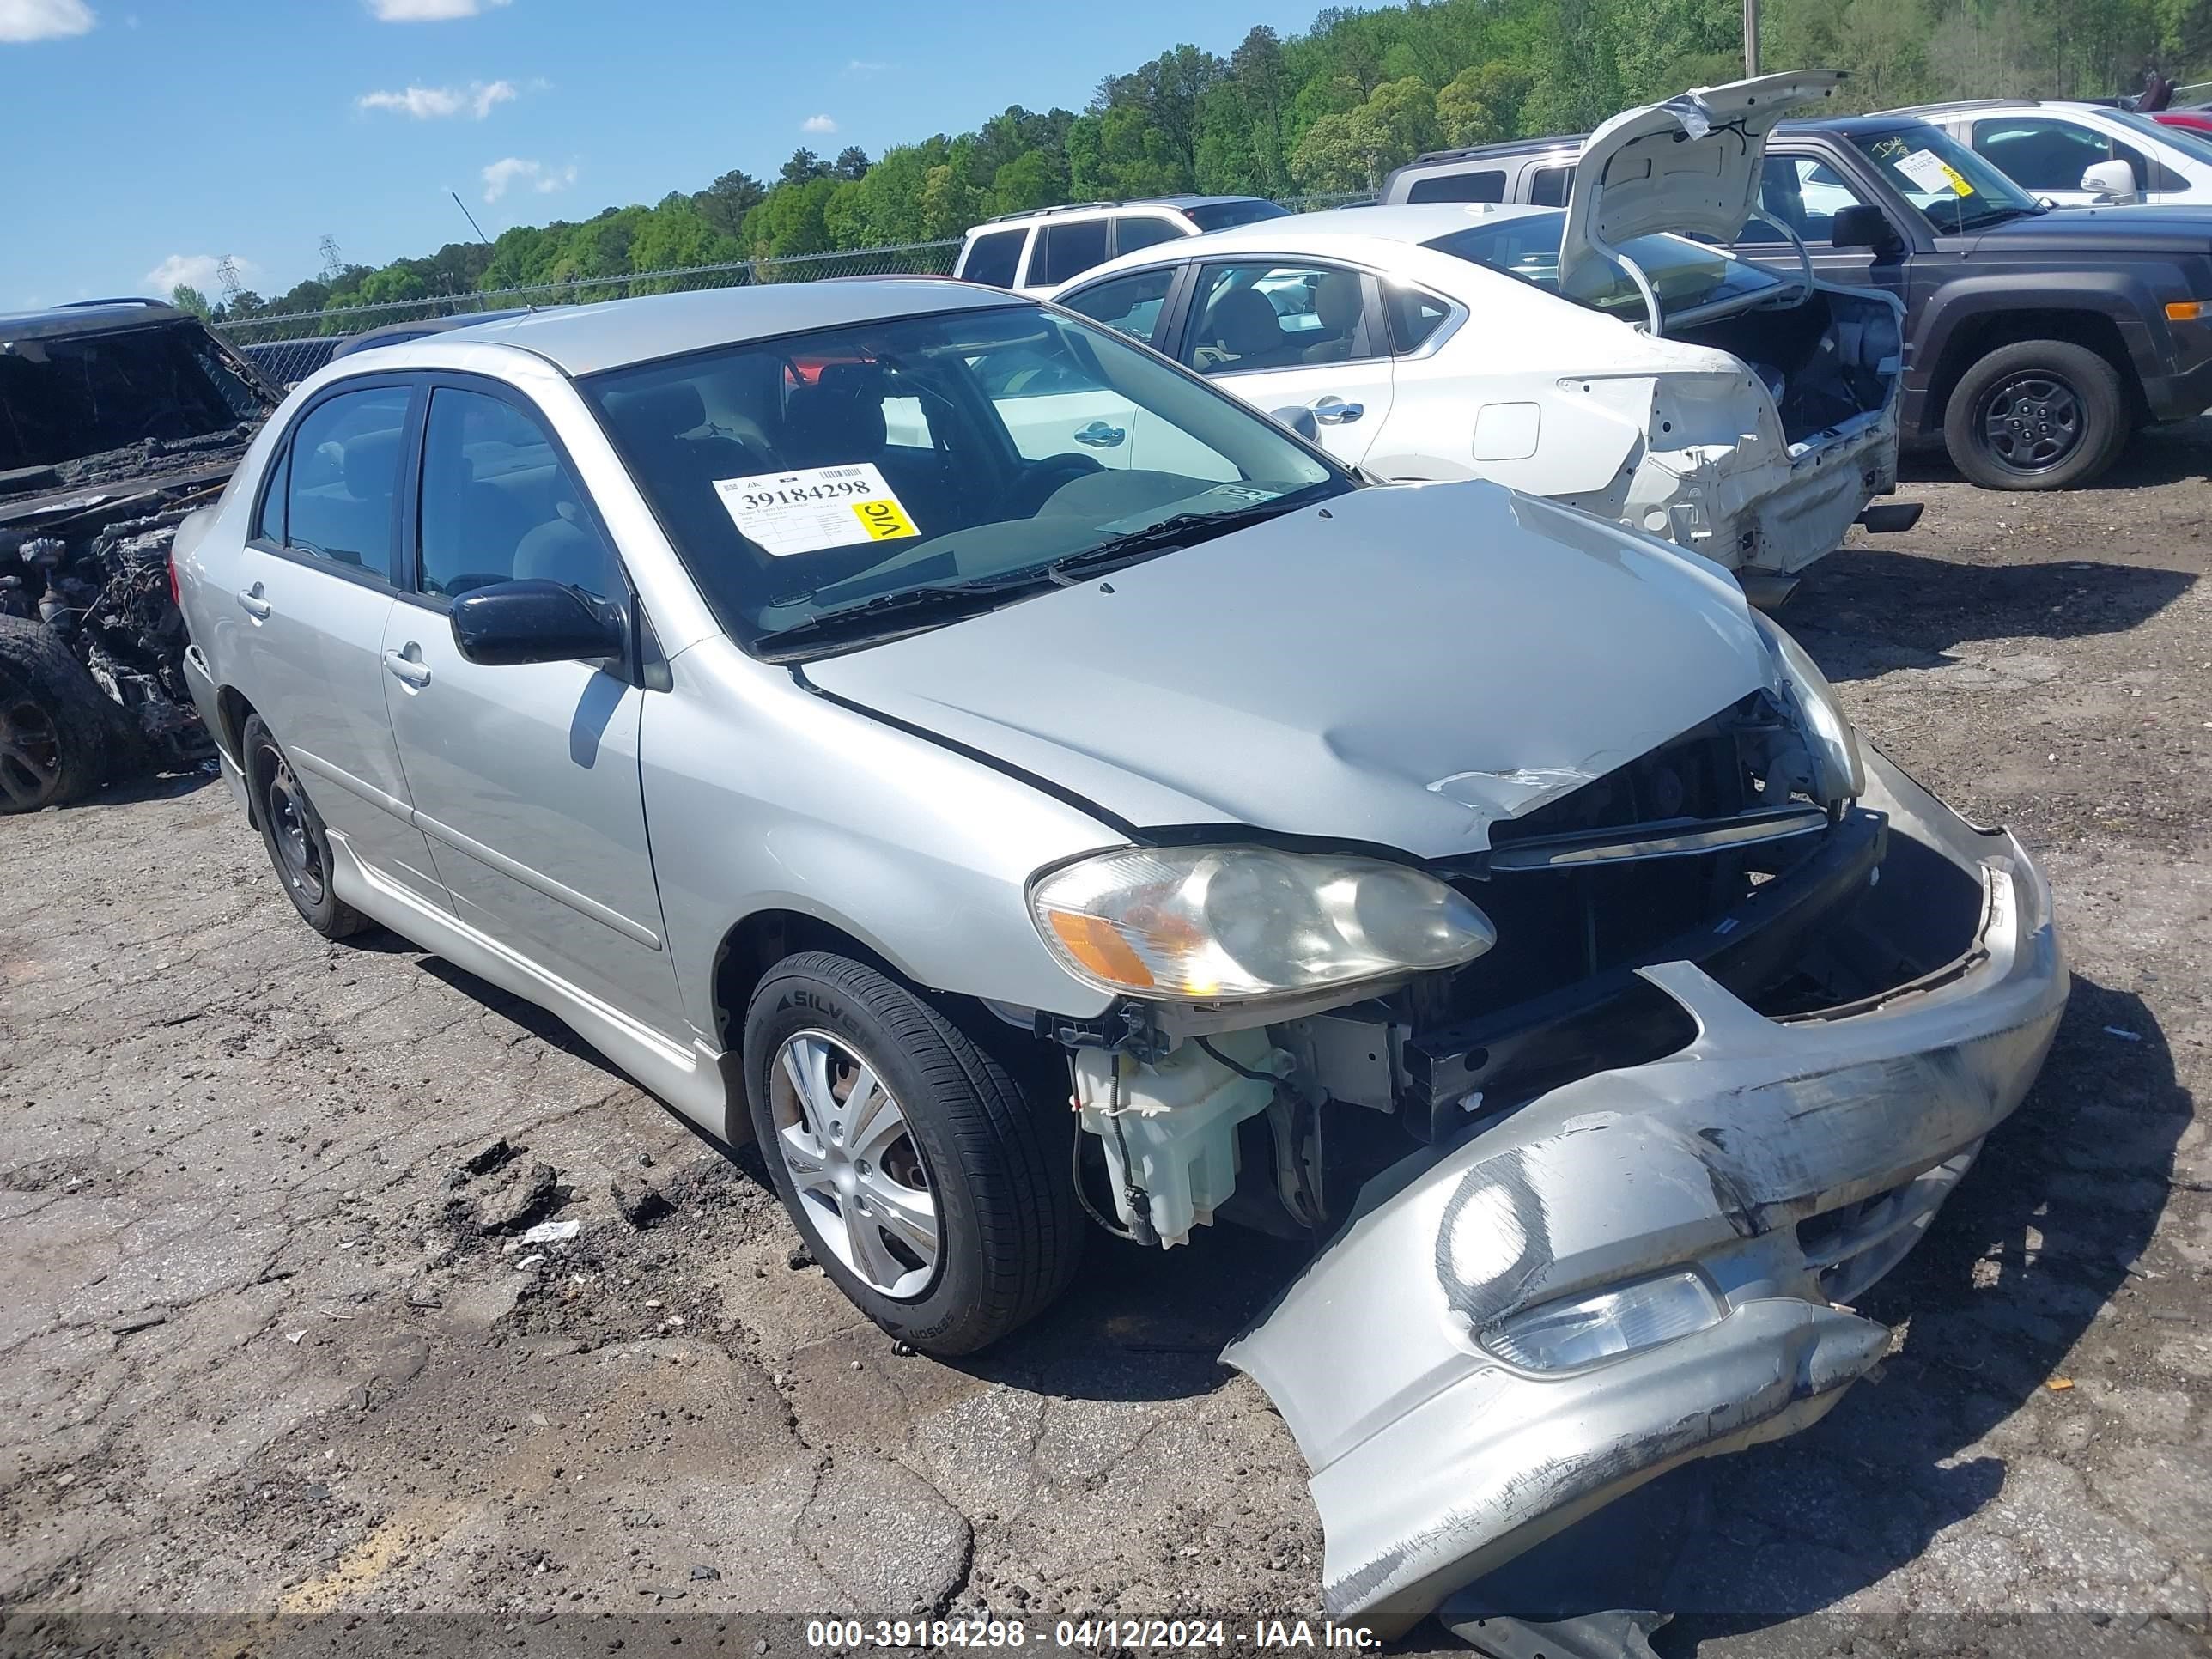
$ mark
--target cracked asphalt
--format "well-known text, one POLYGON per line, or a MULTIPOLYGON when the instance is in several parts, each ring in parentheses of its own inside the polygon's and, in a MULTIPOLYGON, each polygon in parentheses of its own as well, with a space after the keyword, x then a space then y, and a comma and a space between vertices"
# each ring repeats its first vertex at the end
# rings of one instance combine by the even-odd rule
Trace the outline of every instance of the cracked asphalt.
MULTIPOLYGON (((1297 1264, 1291 1247, 1221 1230, 1168 1256, 1097 1240, 1068 1301, 999 1351, 957 1367, 896 1352, 805 1261, 755 1163, 726 1161, 548 1017, 386 934, 327 946, 294 918, 225 789, 174 779, 0 826, 0 1646, 26 1618, 68 1613, 867 1613, 988 1608, 1005 1616, 1213 1612, 1318 1616, 1319 1534, 1295 1448, 1263 1396, 1212 1355, 1297 1264), (580 1221, 574 1240, 525 1245, 478 1226, 506 1212, 580 1221), (612 1182, 659 1192, 668 1212, 641 1229, 618 1213, 612 1182)), ((2212 1155, 2198 1112, 2212 1035, 2212 589, 2205 585, 2212 422, 2154 434, 2103 488, 2051 498, 1984 495, 1934 474, 1905 489, 1930 506, 1922 529, 1851 545, 1818 567, 1784 613, 1882 746, 1973 818, 2019 827, 2052 875, 2078 980, 2048 1069, 1913 1256, 1866 1304, 1899 1330, 1893 1356, 1813 1432, 1713 1466, 1706 1512, 1671 1588, 1663 1655, 1881 1651, 2203 1653, 2212 1518, 2212 1155)), ((1411 1646, 1455 1646, 1432 1625, 1411 1646)))

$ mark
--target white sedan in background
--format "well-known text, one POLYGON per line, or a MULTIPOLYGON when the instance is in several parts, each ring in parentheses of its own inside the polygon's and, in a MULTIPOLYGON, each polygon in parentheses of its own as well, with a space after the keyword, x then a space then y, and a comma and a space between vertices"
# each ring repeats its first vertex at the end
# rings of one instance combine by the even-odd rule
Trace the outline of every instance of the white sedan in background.
MULTIPOLYGON (((1812 73, 1711 89, 1613 118, 1587 142, 1567 208, 1459 204, 1364 207, 1268 220, 1141 251, 1084 274, 1052 297, 1175 357, 1376 477, 1401 481, 1481 477, 1557 499, 1675 542, 1736 571, 1754 592, 1785 592, 1794 574, 1836 547, 1873 498, 1895 489, 1901 307, 1887 295, 1820 284, 1805 270, 1773 271, 1660 227, 1730 241, 1753 209, 1766 130, 1782 112, 1822 95, 1835 76, 1812 73), (1688 135, 1685 108, 1708 121, 1704 136, 1688 135)), ((1157 467, 1143 429, 1096 389, 1075 401, 1040 385, 1038 418, 1056 433, 1065 425, 1108 466, 1157 467)), ((1869 515, 1872 528, 1905 528, 1918 509, 1898 506, 1869 515)))

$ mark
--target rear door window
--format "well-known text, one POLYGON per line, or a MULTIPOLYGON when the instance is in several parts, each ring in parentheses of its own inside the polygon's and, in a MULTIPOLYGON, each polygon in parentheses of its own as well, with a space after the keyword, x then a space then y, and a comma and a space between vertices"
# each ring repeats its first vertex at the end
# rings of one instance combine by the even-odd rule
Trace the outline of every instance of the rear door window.
MULTIPOLYGON (((2025 190, 2045 192, 2079 192, 2086 169, 2113 157, 2111 140, 2073 122, 2040 117, 2018 117, 1978 120, 1972 127, 1972 147, 2025 190)), ((2138 182, 2142 179, 2142 168, 2137 165, 2138 182)))
POLYGON ((1186 234, 1181 226, 1164 217, 1150 214, 1118 216, 1115 220, 1115 252, 1118 255, 1179 239, 1186 234))
POLYGON ((1029 232, 1025 228, 982 234, 971 240, 959 272, 963 278, 988 285, 1012 289, 1015 283, 1022 247, 1029 232))
POLYGON ((1362 277, 1355 271, 1331 266, 1255 262, 1206 265, 1202 269, 1185 361, 1205 374, 1238 373, 1262 368, 1346 362, 1382 355, 1369 337, 1362 277))
POLYGON ((328 398, 303 415, 291 434, 289 473, 287 480, 284 545, 296 553, 392 580, 395 565, 395 501, 411 391, 405 386, 384 386, 328 398))
POLYGON ((1032 286, 1061 283, 1106 261, 1109 222, 1102 217, 1069 222, 1048 222, 1038 228, 1039 248, 1032 258, 1028 283, 1032 286))
POLYGON ((1411 203, 1450 202, 1501 203, 1504 200, 1506 173, 1501 169, 1480 169, 1436 175, 1414 180, 1406 198, 1411 203))

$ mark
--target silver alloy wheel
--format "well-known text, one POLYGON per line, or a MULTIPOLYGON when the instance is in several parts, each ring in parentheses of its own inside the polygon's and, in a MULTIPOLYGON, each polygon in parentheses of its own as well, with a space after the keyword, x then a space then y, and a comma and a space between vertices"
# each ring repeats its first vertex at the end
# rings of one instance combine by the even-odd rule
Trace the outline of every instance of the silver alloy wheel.
POLYGON ((927 1293, 942 1251, 942 1231, 927 1169, 902 1107, 872 1068, 841 1040, 817 1029, 797 1033, 784 1042, 769 1069, 769 1097, 778 1154, 817 1233, 842 1264, 880 1294, 909 1301, 927 1293))

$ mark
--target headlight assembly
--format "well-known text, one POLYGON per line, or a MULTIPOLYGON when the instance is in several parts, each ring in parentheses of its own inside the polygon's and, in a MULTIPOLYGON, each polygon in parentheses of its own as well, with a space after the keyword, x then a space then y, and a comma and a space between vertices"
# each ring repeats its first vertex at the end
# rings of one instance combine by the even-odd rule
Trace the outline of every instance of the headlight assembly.
POLYGON ((1498 1357, 1525 1370, 1552 1372, 1577 1370, 1656 1346, 1717 1324, 1728 1310, 1696 1273, 1683 1271, 1539 1306, 1510 1317, 1479 1335, 1480 1345, 1498 1357))
POLYGON ((1799 717, 1799 727, 1818 770, 1817 786, 1823 805, 1858 799, 1865 791, 1865 775, 1854 728, 1826 678, 1804 649, 1784 630, 1756 609, 1751 613, 1777 665, 1784 690, 1799 717))
POLYGON ((1496 932, 1479 909, 1449 885, 1419 871, 1362 857, 1293 854, 1259 846, 1125 849, 1086 857, 1036 878, 1028 896, 1033 919, 1048 945, 1076 978, 1103 990, 1185 1002, 1242 999, 1350 985, 1405 972, 1457 967, 1492 947, 1496 932))

